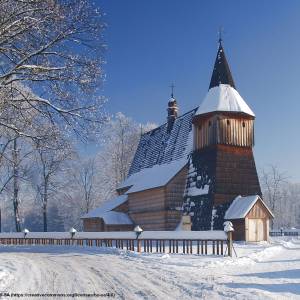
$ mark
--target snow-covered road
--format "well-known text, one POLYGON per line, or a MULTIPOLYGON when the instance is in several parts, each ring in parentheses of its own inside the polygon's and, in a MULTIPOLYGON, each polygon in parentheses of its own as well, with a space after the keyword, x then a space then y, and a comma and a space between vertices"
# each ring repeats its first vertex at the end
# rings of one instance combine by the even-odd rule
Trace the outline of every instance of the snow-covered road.
POLYGON ((48 247, 44 246, 20 247, 4 246, 0 247, 0 291, 24 293, 24 292, 43 293, 99 293, 114 292, 117 299, 262 299, 300 299, 300 239, 291 242, 282 242, 270 245, 235 245, 239 258, 205 257, 200 257, 196 255, 139 254, 111 249, 99 248, 81 248, 58 246, 48 247))

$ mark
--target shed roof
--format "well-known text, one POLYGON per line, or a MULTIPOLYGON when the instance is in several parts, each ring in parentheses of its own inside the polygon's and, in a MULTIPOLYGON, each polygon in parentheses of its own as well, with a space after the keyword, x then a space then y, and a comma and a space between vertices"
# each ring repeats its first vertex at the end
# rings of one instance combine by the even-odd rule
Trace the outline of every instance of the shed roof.
POLYGON ((101 214, 99 214, 99 217, 103 219, 106 225, 129 225, 133 224, 133 222, 129 216, 126 213, 113 211, 108 211, 110 212, 105 212, 101 214))
POLYGON ((246 216, 249 212, 256 202, 260 200, 261 202, 273 218, 274 216, 273 214, 264 202, 260 197, 259 195, 252 195, 250 196, 244 196, 246 197, 239 196, 235 198, 229 207, 225 214, 225 215, 224 219, 228 220, 245 218, 246 216))
POLYGON ((116 208, 127 201, 128 196, 126 195, 121 195, 107 201, 101 206, 93 210, 81 217, 81 219, 92 218, 97 218, 102 217, 103 213, 108 212, 116 208))

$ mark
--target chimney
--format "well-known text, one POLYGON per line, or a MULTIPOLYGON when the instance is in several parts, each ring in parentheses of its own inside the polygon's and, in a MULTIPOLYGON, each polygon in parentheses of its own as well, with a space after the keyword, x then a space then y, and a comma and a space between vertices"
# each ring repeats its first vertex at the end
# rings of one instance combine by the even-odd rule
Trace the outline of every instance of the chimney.
POLYGON ((167 131, 170 132, 171 132, 172 128, 173 128, 174 122, 178 115, 178 108, 176 99, 173 97, 173 93, 172 96, 168 103, 168 108, 167 110, 168 114, 167 121, 167 131))

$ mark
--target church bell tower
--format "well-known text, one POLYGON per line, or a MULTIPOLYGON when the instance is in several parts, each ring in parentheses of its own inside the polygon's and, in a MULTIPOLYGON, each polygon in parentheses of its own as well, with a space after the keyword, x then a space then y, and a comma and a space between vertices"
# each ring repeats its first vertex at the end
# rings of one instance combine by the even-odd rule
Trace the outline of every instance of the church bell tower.
POLYGON ((184 215, 191 217, 191 230, 200 230, 223 229, 224 215, 231 202, 237 195, 261 195, 261 191, 253 154, 254 138, 254 125, 255 115, 236 89, 225 54, 221 38, 209 87, 208 93, 199 107, 193 119, 193 151, 190 156, 189 169, 184 200, 184 215))

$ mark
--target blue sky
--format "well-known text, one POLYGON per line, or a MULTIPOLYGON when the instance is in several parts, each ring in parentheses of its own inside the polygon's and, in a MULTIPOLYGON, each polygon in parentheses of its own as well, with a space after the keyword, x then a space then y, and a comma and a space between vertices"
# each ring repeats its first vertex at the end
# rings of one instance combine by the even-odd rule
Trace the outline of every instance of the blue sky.
POLYGON ((108 28, 105 36, 108 46, 106 57, 107 63, 105 67, 107 79, 102 93, 108 98, 107 110, 111 113, 121 111, 139 122, 154 122, 160 124, 166 121, 166 108, 170 93, 169 83, 174 82, 176 86, 174 94, 178 101, 181 114, 199 105, 203 99, 207 91, 217 50, 217 31, 220 26, 224 27, 223 43, 237 89, 256 114, 256 135, 255 158, 259 169, 273 163, 289 175, 292 181, 300 181, 300 133, 300 93, 299 89, 300 73, 300 1, 294 0, 284 1, 268 0, 249 1, 151 0, 99 0, 95 2, 105 11, 108 28))

